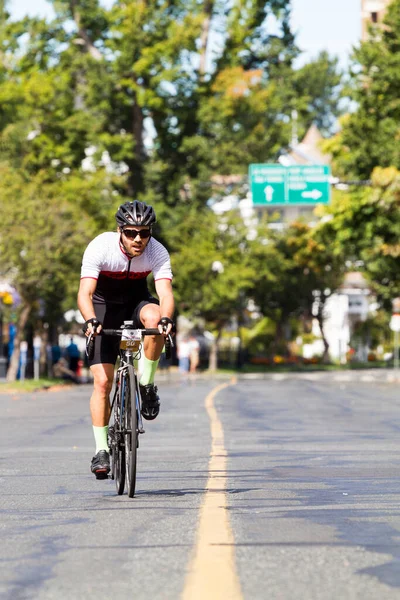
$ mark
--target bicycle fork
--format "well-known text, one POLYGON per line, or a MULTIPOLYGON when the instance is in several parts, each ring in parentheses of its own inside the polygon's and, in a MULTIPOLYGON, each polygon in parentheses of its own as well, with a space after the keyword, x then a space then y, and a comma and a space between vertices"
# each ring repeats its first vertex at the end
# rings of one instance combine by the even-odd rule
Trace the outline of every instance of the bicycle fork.
MULTIPOLYGON (((135 374, 135 409, 137 413, 137 420, 138 428, 137 433, 144 434, 145 430, 143 426, 143 422, 141 412, 141 400, 138 380, 135 374)), ((123 376, 121 379, 124 387, 122 396, 125 400, 125 390, 126 380, 123 376)), ((124 413, 125 407, 123 402, 122 410, 122 414, 124 413)), ((119 370, 123 371, 126 368, 121 366, 119 370)))

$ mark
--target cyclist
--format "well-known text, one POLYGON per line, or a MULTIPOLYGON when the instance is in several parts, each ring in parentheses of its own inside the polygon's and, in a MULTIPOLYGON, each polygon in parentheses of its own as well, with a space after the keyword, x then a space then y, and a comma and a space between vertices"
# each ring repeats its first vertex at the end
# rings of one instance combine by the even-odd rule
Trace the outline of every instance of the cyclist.
POLYGON ((165 337, 173 330, 174 300, 172 286, 172 276, 169 254, 163 245, 152 237, 152 227, 156 220, 155 211, 151 205, 135 200, 121 204, 116 213, 117 232, 104 232, 91 241, 84 252, 78 296, 78 307, 85 321, 84 330, 87 337, 92 331, 96 335, 93 358, 88 362, 95 382, 90 402, 90 409, 96 448, 91 464, 91 470, 99 480, 106 478, 110 470, 108 439, 108 424, 110 416, 109 396, 113 383, 115 363, 119 352, 119 339, 108 336, 97 336, 103 328, 119 328, 124 320, 133 320, 135 327, 157 328, 164 336, 147 336, 144 343, 143 371, 139 381, 142 400, 142 414, 145 419, 152 420, 159 414, 160 402, 154 379, 165 337), (153 273, 158 300, 151 296, 147 286, 147 276, 153 273))

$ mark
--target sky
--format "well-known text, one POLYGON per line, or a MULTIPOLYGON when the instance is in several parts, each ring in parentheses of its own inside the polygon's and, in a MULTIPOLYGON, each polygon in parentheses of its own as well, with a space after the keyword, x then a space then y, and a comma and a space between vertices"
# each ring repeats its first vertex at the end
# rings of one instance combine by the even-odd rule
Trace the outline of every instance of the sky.
MULTIPOLYGON (((292 0, 292 27, 297 36, 297 43, 303 53, 297 64, 300 66, 315 56, 322 50, 326 50, 331 54, 338 56, 343 67, 347 64, 349 55, 353 46, 358 45, 361 35, 361 0, 292 0)), ((8 7, 13 19, 18 19, 27 14, 34 16, 46 16, 52 14, 51 5, 44 0, 8 0, 8 7)))
POLYGON ((322 50, 326 49, 331 54, 338 56, 342 65, 346 65, 353 46, 359 45, 361 34, 361 0, 292 0, 292 29, 297 35, 297 45, 306 53, 302 57, 303 63, 315 56, 322 50))

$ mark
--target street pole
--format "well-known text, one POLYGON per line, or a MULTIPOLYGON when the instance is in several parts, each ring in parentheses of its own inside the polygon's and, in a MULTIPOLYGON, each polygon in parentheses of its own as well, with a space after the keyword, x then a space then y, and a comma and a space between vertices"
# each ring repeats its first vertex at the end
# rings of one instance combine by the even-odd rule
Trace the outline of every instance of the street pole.
POLYGON ((28 343, 25 341, 21 341, 20 346, 20 381, 24 381, 25 380, 25 376, 27 361, 28 343))
POLYGON ((4 355, 3 329, 3 314, 1 308, 0 310, 0 379, 2 379, 6 377, 7 365, 7 361, 4 355))
POLYGON ((395 330, 394 333, 394 369, 397 370, 399 369, 399 331, 395 330))
POLYGON ((394 368, 397 372, 399 369, 399 343, 400 321, 400 297, 392 299, 392 316, 390 322, 390 327, 394 334, 394 350, 393 354, 394 358, 394 368))
POLYGON ((40 376, 40 351, 42 343, 40 336, 35 336, 33 340, 34 360, 34 378, 35 380, 39 380, 40 376))

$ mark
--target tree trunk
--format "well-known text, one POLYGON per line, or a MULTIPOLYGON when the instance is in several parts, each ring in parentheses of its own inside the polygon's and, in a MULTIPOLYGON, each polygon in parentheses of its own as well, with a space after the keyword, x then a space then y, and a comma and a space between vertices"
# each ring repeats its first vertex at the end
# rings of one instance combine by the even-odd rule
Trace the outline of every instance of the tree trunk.
POLYGON ((212 0, 205 0, 204 5, 204 10, 205 16, 202 25, 202 29, 200 38, 201 44, 199 69, 200 79, 203 79, 206 71, 207 53, 208 42, 210 30, 212 11, 213 11, 214 1, 212 0))
POLYGON ((40 363, 40 375, 48 375, 48 364, 47 349, 49 341, 48 336, 48 329, 42 328, 39 334, 41 340, 40 363))
POLYGON ((317 319, 322 339, 324 346, 324 351, 322 357, 322 362, 325 363, 330 362, 329 357, 329 344, 326 338, 324 330, 324 319, 323 312, 324 304, 321 303, 319 307, 318 308, 317 319))
POLYGON ((7 374, 7 381, 12 382, 16 380, 18 371, 20 355, 20 344, 24 337, 24 332, 25 328, 29 315, 31 311, 31 305, 27 304, 24 304, 20 313, 17 325, 17 330, 14 342, 14 348, 11 359, 9 367, 7 374))
POLYGON ((81 16, 77 4, 77 0, 70 0, 70 8, 72 16, 78 30, 78 36, 75 40, 75 43, 83 46, 88 53, 96 60, 102 60, 103 57, 100 51, 95 47, 93 42, 85 29, 81 25, 81 16))
POLYGON ((222 330, 218 328, 218 331, 217 336, 212 345, 210 350, 209 361, 209 371, 214 372, 217 370, 218 366, 218 348, 220 339, 222 334, 222 330))
POLYGON ((128 189, 128 193, 132 198, 143 188, 143 167, 146 157, 146 153, 144 143, 144 120, 142 108, 137 103, 135 99, 132 109, 132 131, 135 156, 131 164, 132 168, 129 179, 128 189))
POLYGON ((285 321, 281 320, 277 320, 273 343, 272 344, 272 349, 274 353, 280 353, 281 351, 282 346, 282 342, 286 342, 284 334, 284 331, 285 321))
POLYGON ((135 102, 133 106, 133 115, 132 113, 133 121, 133 135, 135 143, 135 148, 136 160, 142 163, 146 156, 144 144, 144 120, 142 108, 135 102))
POLYGON ((244 362, 243 351, 243 345, 241 333, 241 328, 243 324, 243 314, 244 306, 241 306, 240 310, 238 310, 237 317, 237 332, 238 344, 236 358, 236 366, 237 370, 241 370, 243 366, 244 362))

